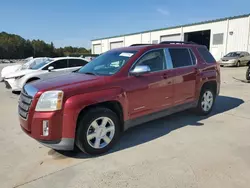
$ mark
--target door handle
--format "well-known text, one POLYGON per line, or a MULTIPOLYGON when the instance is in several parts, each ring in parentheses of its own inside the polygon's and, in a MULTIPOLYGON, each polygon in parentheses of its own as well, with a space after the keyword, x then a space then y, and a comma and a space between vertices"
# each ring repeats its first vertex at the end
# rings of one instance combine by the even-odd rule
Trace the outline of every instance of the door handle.
POLYGON ((169 77, 167 74, 163 74, 162 77, 164 79, 168 79, 169 77))
POLYGON ((196 66, 194 69, 196 74, 199 74, 200 72, 198 68, 196 66))

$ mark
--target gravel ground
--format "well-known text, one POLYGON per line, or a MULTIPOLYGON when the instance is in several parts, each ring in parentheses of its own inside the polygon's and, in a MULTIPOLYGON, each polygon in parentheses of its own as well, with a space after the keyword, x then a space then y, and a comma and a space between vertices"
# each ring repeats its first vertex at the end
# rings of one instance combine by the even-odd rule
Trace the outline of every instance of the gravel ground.
POLYGON ((168 188, 202 188, 249 188, 250 182, 250 123, 250 117, 249 113, 250 107, 250 84, 240 82, 231 77, 244 78, 246 67, 240 68, 221 68, 222 78, 221 94, 217 99, 214 111, 209 117, 198 117, 189 112, 184 112, 144 124, 127 131, 114 149, 108 154, 98 157, 91 158, 83 154, 74 155, 67 152, 57 152, 41 145, 23 133, 18 125, 17 106, 18 96, 5 89, 4 84, 0 82, 0 100, 1 104, 0 113, 0 142, 1 146, 0 161, 0 176, 1 188, 7 187, 36 188, 44 187, 59 188, 65 187, 70 188, 111 188, 130 187, 143 188, 147 187, 168 188))

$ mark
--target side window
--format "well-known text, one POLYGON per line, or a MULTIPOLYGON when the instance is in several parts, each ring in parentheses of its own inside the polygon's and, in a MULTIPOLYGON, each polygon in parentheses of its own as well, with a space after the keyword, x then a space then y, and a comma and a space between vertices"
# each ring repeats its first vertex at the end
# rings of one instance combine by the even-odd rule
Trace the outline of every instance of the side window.
POLYGON ((64 60, 58 60, 46 66, 43 70, 48 70, 48 67, 53 66, 55 70, 56 69, 61 69, 69 67, 68 66, 68 60, 66 59, 62 59, 64 60))
POLYGON ((192 60, 193 65, 195 65, 197 62, 197 60, 192 50, 190 48, 189 50, 192 60))
POLYGON ((80 59, 69 59, 69 67, 77 67, 86 65, 88 62, 80 59))
POLYGON ((158 50, 151 51, 146 54, 140 59, 136 65, 146 65, 150 67, 151 71, 152 72, 164 70, 166 66, 164 53, 162 49, 158 50))
POLYGON ((245 55, 243 56, 249 56, 249 53, 247 52, 242 53, 245 55))
POLYGON ((208 63, 215 63, 216 61, 209 51, 208 52, 207 48, 203 47, 200 47, 196 49, 199 51, 199 52, 202 58, 208 63))
POLYGON ((240 52, 240 57, 245 57, 246 55, 243 51, 241 54, 240 52))
POLYGON ((173 67, 173 68, 177 68, 182 67, 189 66, 193 65, 190 54, 188 49, 184 48, 169 48, 169 51, 172 59, 173 67))

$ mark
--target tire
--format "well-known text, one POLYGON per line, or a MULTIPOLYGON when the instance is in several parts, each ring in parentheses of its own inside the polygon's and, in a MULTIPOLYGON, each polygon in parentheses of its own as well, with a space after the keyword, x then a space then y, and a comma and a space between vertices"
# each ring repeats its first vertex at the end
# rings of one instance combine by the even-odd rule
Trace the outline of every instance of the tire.
POLYGON ((210 114, 213 108, 215 100, 215 93, 212 89, 207 87, 208 88, 204 87, 206 88, 203 88, 200 94, 200 95, 199 99, 198 104, 195 110, 198 115, 206 116, 206 115, 210 114), (210 98, 210 102, 206 101, 205 100, 205 95, 210 98))
POLYGON ((236 67, 240 67, 240 61, 238 61, 236 65, 236 67))
POLYGON ((250 80, 250 65, 247 69, 246 74, 246 80, 250 80))
POLYGON ((81 118, 77 126, 76 137, 76 145, 81 151, 91 155, 99 155, 104 153, 110 150, 117 141, 119 139, 121 130, 121 124, 119 119, 115 113, 111 110, 107 108, 99 107, 91 109, 84 115, 81 118), (104 120, 107 122, 104 127, 102 124, 104 120))

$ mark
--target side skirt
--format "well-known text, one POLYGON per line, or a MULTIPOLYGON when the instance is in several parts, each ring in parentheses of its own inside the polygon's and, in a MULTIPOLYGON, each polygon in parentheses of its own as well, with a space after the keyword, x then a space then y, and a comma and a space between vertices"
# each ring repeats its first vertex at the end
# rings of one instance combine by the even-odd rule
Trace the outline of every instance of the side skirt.
POLYGON ((140 117, 134 119, 128 120, 124 122, 124 131, 130 128, 138 125, 141 124, 157 119, 173 114, 179 112, 184 111, 188 109, 196 107, 198 103, 198 101, 194 101, 196 102, 192 102, 176 106, 172 107, 162 111, 157 112, 140 117))

